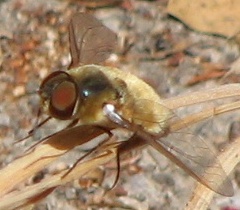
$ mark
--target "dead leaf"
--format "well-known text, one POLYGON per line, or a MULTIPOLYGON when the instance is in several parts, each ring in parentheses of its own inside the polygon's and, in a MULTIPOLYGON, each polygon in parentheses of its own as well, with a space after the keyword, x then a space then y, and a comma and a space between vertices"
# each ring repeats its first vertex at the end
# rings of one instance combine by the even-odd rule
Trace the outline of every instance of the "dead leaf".
POLYGON ((80 3, 82 7, 83 6, 85 6, 85 7, 90 8, 97 9, 95 8, 103 7, 116 6, 122 3, 122 0, 90 0, 92 1, 84 0, 72 0, 74 3, 74 1, 80 3))
POLYGON ((198 75, 195 76, 189 80, 186 84, 188 86, 194 85, 200 82, 206 81, 211 79, 215 79, 223 77, 226 73, 227 66, 226 68, 225 66, 220 64, 207 63, 203 63, 202 62, 203 72, 198 75))
POLYGON ((192 29, 206 33, 210 33, 217 34, 229 37, 231 37, 239 33, 240 27, 240 5, 238 0, 220 0, 216 1, 200 0, 194 0, 196 1, 188 0, 170 0, 168 6, 168 13, 180 19, 192 29))

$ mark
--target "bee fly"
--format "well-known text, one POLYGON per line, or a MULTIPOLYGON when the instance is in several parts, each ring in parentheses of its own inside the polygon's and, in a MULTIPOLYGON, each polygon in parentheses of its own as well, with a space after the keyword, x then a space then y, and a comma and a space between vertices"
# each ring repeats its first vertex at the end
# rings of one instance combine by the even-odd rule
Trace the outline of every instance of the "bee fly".
MULTIPOLYGON (((90 125, 103 128, 107 131, 117 128, 123 128, 128 130, 134 134, 128 140, 122 142, 118 148, 118 165, 119 163, 119 154, 136 146, 146 144, 150 145, 170 159, 198 181, 214 191, 225 196, 233 196, 233 189, 231 183, 227 177, 220 164, 217 162, 215 153, 212 151, 207 142, 199 137, 190 140, 180 139, 167 140, 163 137, 168 135, 168 123, 174 113, 162 104, 161 99, 154 89, 142 80, 132 74, 124 72, 116 68, 96 65, 105 60, 113 50, 118 36, 90 14, 78 13, 72 17, 69 27, 70 49, 72 61, 68 71, 57 71, 52 73, 44 79, 39 89, 39 94, 42 104, 42 111, 49 115, 48 119, 53 118, 61 120, 71 120, 72 122, 68 127, 69 136, 71 133, 71 127, 74 127, 77 123, 81 125, 90 125)), ((78 140, 81 141, 81 135, 78 140)))

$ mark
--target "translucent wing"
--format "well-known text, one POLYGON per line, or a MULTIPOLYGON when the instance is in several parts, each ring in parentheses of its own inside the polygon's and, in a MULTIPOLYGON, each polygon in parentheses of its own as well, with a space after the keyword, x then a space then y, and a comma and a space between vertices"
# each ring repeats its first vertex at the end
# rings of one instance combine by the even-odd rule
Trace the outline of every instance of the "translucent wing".
MULTIPOLYGON (((154 137, 147 135, 140 131, 141 136, 151 145, 170 159, 180 167, 182 168, 194 178, 206 186, 218 193, 227 196, 233 196, 233 188, 231 183, 218 160, 214 147, 211 144, 201 137, 193 134, 188 131, 188 128, 186 128, 180 132, 182 133, 166 133, 167 137, 162 138, 154 137)), ((139 107, 152 107, 154 103, 154 109, 159 109, 159 116, 155 117, 160 121, 155 123, 164 124, 160 119, 164 119, 166 111, 161 111, 168 108, 162 105, 148 100, 139 100, 135 103, 134 110, 134 117, 138 117, 138 120, 143 120, 147 119, 148 113, 148 109, 139 109, 139 107)), ((172 111, 169 120, 180 120, 172 111)))
POLYGON ((130 140, 126 142, 120 147, 119 152, 125 151, 129 148, 133 148, 139 144, 148 144, 170 159, 194 178, 209 188, 218 193, 227 196, 233 196, 233 188, 231 183, 218 160, 213 147, 205 140, 199 136, 194 135, 188 132, 187 129, 183 132, 179 133, 170 133, 167 128, 169 122, 163 123, 162 119, 166 119, 166 111, 172 114, 168 115, 170 120, 174 120, 174 113, 162 105, 148 100, 138 100, 133 107, 133 117, 137 119, 136 123, 140 124, 149 123, 149 119, 152 119, 152 114, 147 107, 154 107, 155 112, 159 110, 158 116, 155 116, 155 123, 161 126, 163 125, 162 130, 158 135, 153 135, 141 128, 136 129, 136 126, 122 118, 115 112, 114 114, 118 117, 108 114, 109 118, 123 127, 129 128, 130 130, 135 131, 135 135, 130 140))
MULTIPOLYGON (((212 145, 205 140, 199 136, 194 135, 189 133, 183 133, 183 135, 179 134, 170 135, 169 137, 165 138, 161 138, 158 142, 165 150, 165 155, 182 168, 193 177, 200 182, 211 189, 220 194, 227 196, 233 196, 233 188, 231 183, 218 160, 216 154, 212 145), (174 136, 178 136, 177 138, 174 136)), ((160 147, 155 147, 158 151, 160 147)))
POLYGON ((101 22, 91 15, 83 13, 76 13, 72 18, 69 25, 70 52, 71 53, 72 61, 70 67, 74 67, 78 66, 82 64, 96 64, 100 62, 105 60, 113 50, 116 44, 117 37, 115 33, 101 23, 101 22))

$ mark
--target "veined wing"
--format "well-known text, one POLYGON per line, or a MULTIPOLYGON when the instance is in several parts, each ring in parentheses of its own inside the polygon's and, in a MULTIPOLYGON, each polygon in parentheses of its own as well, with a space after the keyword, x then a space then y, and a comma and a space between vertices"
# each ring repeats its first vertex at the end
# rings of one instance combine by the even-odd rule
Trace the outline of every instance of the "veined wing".
POLYGON ((110 54, 113 50, 116 45, 117 37, 115 33, 105 26, 98 20, 90 14, 80 13, 76 13, 72 18, 69 25, 69 30, 70 50, 72 61, 70 67, 74 67, 78 66, 82 64, 97 64, 107 59, 110 54))
POLYGON ((162 120, 171 121, 175 118, 179 119, 178 117, 174 117, 174 113, 163 105, 152 101, 146 100, 138 100, 133 108, 133 117, 137 119, 138 123, 143 124, 146 120, 148 123, 151 118, 152 114, 147 107, 154 107, 156 115, 158 109, 159 111, 159 115, 154 117, 156 121, 150 123, 155 123, 161 126, 163 131, 165 130, 165 132, 160 132, 159 135, 153 135, 147 132, 143 129, 137 130, 136 134, 140 140, 150 145, 167 157, 184 170, 194 178, 209 188, 216 192, 225 196, 233 196, 233 188, 231 183, 218 160, 217 155, 214 148, 211 144, 201 137, 188 132, 188 128, 184 129, 184 132, 178 133, 171 133, 167 130, 169 122, 164 122, 162 120), (168 119, 165 117, 168 116, 168 119))

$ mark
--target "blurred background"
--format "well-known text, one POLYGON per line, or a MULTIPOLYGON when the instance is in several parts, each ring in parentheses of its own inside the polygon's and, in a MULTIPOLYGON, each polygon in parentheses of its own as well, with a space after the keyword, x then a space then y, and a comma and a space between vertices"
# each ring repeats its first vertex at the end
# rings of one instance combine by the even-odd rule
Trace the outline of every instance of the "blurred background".
MULTIPOLYGON (((238 16, 240 8, 232 4, 234 11, 219 1, 219 5, 203 5, 203 1, 197 1, 192 5, 186 1, 148 0, 89 0, 1 0, 0 5, 0 87, 1 91, 0 98, 0 164, 2 168, 21 155, 32 141, 36 141, 53 132, 62 128, 62 123, 55 121, 51 122, 47 128, 37 130, 32 139, 20 144, 13 145, 14 141, 23 137, 34 127, 39 106, 38 96, 30 93, 37 90, 42 80, 51 72, 58 70, 66 70, 70 62, 68 35, 68 24, 72 15, 77 12, 89 12, 118 34, 118 45, 114 54, 106 61, 104 65, 114 66, 134 74, 143 79, 152 86, 163 98, 167 98, 186 93, 216 87, 223 84, 238 83, 240 79, 239 74, 239 49, 238 32, 240 28, 238 16), (231 16, 227 12, 223 15, 223 8, 227 8, 232 11, 231 16), (224 20, 231 20, 231 28, 224 20)), ((167 210, 182 209, 191 194, 195 181, 171 162, 150 147, 135 151, 123 158, 119 185, 104 197, 105 186, 110 185, 116 173, 116 167, 114 161, 98 169, 93 173, 65 186, 61 186, 45 199, 35 205, 32 209, 85 209, 125 209, 148 210, 160 209, 167 210)), ((218 149, 231 140, 231 135, 238 135, 239 129, 233 131, 232 126, 238 126, 239 116, 234 113, 230 113, 199 124, 191 129, 194 135, 200 135, 212 142, 218 149)), ((217 195, 209 208, 215 210, 240 209, 240 189, 240 166, 231 175, 235 189, 235 197, 227 198, 217 195)), ((72 153, 49 168, 34 175, 29 182, 36 182, 45 176, 63 168, 77 158, 81 149, 72 152, 72 153)), ((201 110, 201 104, 180 111, 180 116, 201 110)), ((217 102, 206 106, 217 105, 217 102)))

